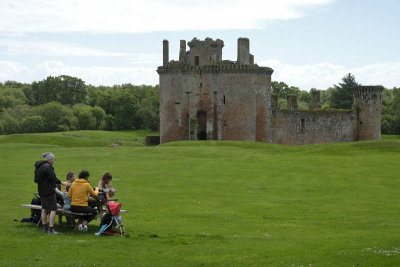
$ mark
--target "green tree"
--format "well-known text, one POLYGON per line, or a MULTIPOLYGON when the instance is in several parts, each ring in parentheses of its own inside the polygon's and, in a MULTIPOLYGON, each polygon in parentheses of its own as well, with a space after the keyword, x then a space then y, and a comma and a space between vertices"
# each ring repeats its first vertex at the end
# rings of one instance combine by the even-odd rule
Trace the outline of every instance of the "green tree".
POLYGON ((98 129, 100 128, 105 118, 106 114, 104 110, 100 107, 98 106, 96 106, 91 109, 92 114, 96 120, 96 123, 95 128, 98 129))
POLYGON ((10 87, 2 86, 4 87, 0 87, 0 112, 7 108, 14 107, 18 105, 21 105, 26 103, 26 98, 24 93, 22 89, 20 88, 10 87))
POLYGON ((61 80, 61 84, 58 101, 63 104, 69 104, 71 105, 79 103, 84 103, 86 100, 87 93, 85 83, 84 81, 78 78, 65 75, 61 75, 63 76, 56 77, 61 80))
POLYGON ((20 124, 14 117, 9 114, 3 114, 2 118, 1 118, 3 130, 5 134, 12 134, 21 133, 21 129, 20 124))
POLYGON ((42 116, 44 118, 45 124, 45 131, 52 132, 57 131, 61 131, 67 129, 69 129, 68 125, 69 121, 68 119, 71 115, 71 114, 66 106, 65 108, 61 103, 53 101, 45 104, 38 107, 38 115, 42 116))
POLYGON ((329 100, 330 100, 332 93, 333 90, 336 90, 332 87, 331 87, 326 90, 321 90, 320 93, 320 100, 321 108, 329 108, 330 106, 329 100))
POLYGON ((45 80, 37 82, 33 82, 31 86, 31 91, 32 101, 34 105, 38 105, 47 103, 52 101, 56 101, 62 104, 69 104, 71 105, 85 102, 87 93, 85 83, 81 79, 69 76, 64 75, 56 77, 49 76, 45 80))
POLYGON ((354 88, 360 85, 356 82, 356 81, 354 76, 350 73, 347 74, 347 75, 342 78, 342 83, 339 83, 339 85, 334 85, 334 89, 332 92, 329 102, 330 102, 330 107, 332 108, 343 109, 350 109, 352 108, 353 100, 353 88, 354 88))
POLYGON ((31 133, 44 132, 45 130, 45 121, 43 117, 41 116, 28 116, 22 120, 21 125, 22 131, 26 133, 31 133))
POLYGON ((81 130, 92 130, 96 128, 96 119, 92 112, 92 107, 82 104, 77 104, 73 106, 73 112, 74 116, 78 119, 78 128, 81 130))
POLYGON ((287 95, 292 94, 299 95, 297 94, 301 91, 300 90, 299 88, 294 86, 290 86, 283 82, 280 82, 272 81, 271 85, 273 93, 278 95, 278 97, 286 99, 287 95))

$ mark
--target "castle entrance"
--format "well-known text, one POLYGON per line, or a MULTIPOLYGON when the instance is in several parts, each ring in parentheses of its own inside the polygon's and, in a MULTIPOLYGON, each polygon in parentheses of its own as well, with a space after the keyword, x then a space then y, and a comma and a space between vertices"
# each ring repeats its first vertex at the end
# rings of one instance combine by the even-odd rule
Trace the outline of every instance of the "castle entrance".
POLYGON ((206 127, 207 113, 204 111, 202 110, 197 112, 197 140, 207 140, 207 131, 206 127))

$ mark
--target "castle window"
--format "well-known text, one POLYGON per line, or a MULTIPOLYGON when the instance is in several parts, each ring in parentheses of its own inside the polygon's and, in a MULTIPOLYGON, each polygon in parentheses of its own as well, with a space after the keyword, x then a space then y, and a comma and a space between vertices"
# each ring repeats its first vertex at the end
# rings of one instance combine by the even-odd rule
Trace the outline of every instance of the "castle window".
POLYGON ((304 133, 305 124, 305 120, 303 119, 301 119, 300 132, 303 133, 304 133))
POLYGON ((225 104, 226 103, 225 94, 223 97, 223 104, 225 104))
POLYGON ((202 88, 202 83, 200 83, 200 88, 202 88))
POLYGON ((195 61, 195 65, 199 65, 199 56, 196 56, 194 57, 195 61))

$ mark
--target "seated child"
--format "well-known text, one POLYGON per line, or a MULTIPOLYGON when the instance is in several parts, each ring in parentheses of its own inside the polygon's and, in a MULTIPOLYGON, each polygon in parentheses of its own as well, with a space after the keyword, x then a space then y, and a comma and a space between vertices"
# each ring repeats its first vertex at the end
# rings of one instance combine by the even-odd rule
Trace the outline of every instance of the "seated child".
MULTIPOLYGON (((68 191, 73 182, 75 181, 76 177, 74 172, 70 171, 66 176, 67 182, 65 183, 66 187, 66 191, 61 191, 60 189, 56 188, 56 195, 63 200, 62 203, 62 205, 58 203, 57 204, 57 208, 62 208, 68 210, 70 209, 71 201, 71 199, 67 197, 68 193, 68 191)), ((58 216, 58 224, 62 224, 62 216, 60 213, 58 216)))
MULTIPOLYGON (((71 186, 72 184, 76 179, 75 173, 71 171, 66 175, 67 182, 66 183, 62 183, 66 186, 71 186)), ((56 195, 60 197, 63 197, 62 193, 63 193, 60 189, 62 188, 56 188, 56 195)))
POLYGON ((96 189, 101 190, 102 190, 107 193, 107 197, 113 197, 115 194, 116 190, 113 188, 111 180, 112 180, 112 176, 110 172, 107 172, 103 174, 101 179, 100 180, 96 189))
POLYGON ((63 209, 65 210, 69 210, 71 206, 72 199, 68 197, 68 192, 71 186, 70 185, 66 187, 66 192, 65 190, 62 194, 64 201, 63 209))

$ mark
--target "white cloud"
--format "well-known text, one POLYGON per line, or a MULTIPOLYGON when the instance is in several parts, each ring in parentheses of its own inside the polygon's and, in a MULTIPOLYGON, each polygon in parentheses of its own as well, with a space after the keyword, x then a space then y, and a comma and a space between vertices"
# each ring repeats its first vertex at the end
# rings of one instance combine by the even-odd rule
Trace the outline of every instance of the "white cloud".
POLYGON ((99 49, 88 48, 76 45, 69 44, 60 42, 48 41, 32 41, 27 38, 21 42, 20 40, 6 39, 0 40, 0 47, 3 46, 6 48, 6 51, 1 53, 2 54, 14 56, 17 55, 31 55, 54 56, 117 56, 124 56, 125 54, 116 52, 99 49))
POLYGON ((303 90, 310 90, 311 88, 315 88, 324 90, 334 85, 339 83, 346 74, 351 73, 355 76, 357 82, 364 85, 382 85, 387 88, 400 87, 400 62, 391 62, 371 64, 363 66, 350 68, 345 66, 328 63, 320 63, 308 65, 291 65, 282 63, 277 60, 268 60, 259 63, 260 66, 268 66, 274 69, 272 80, 277 81, 282 81, 290 85, 299 87, 303 90))
POLYGON ((161 31, 201 30, 216 30, 239 29, 244 30, 264 28, 270 21, 291 19, 303 16, 304 8, 329 4, 335 0, 222 0, 218 1, 208 0, 197 1, 183 0, 164 1, 160 0, 120 0, 116 1, 106 0, 25 0, 8 1, 2 0, 0 4, 0 32, 18 32, 22 33, 43 32, 110 32, 131 33, 161 31))
POLYGON ((71 66, 59 61, 45 61, 32 67, 29 67, 17 62, 7 61, 0 61, 0 81, 12 80, 30 83, 33 81, 37 81, 42 80, 49 76, 69 75, 80 78, 88 84, 99 85, 110 85, 126 83, 139 84, 148 84, 153 85, 158 84, 158 75, 155 68, 128 67, 108 66, 110 67, 96 66, 85 67, 79 66, 71 66))
POLYGON ((31 72, 30 68, 27 67, 17 62, 9 61, 0 61, 0 81, 11 80, 24 81, 26 80, 17 80, 15 77, 29 76, 31 72))

